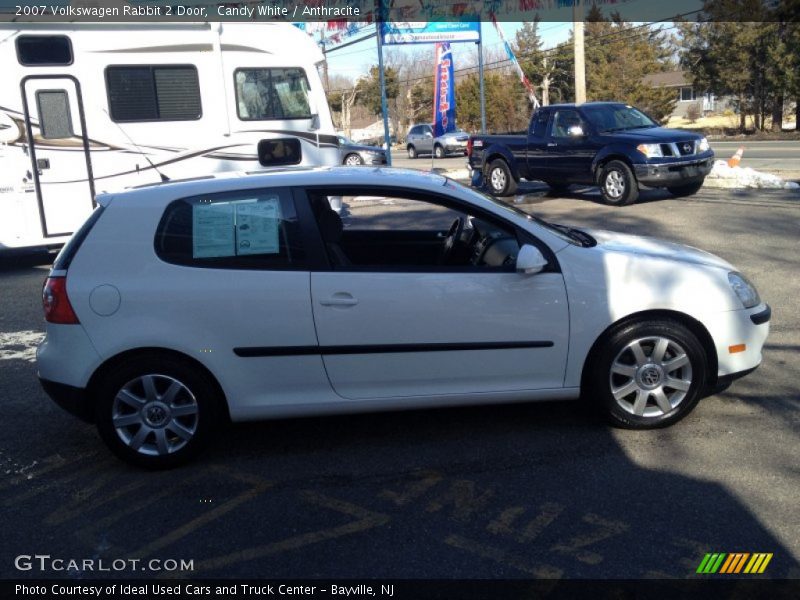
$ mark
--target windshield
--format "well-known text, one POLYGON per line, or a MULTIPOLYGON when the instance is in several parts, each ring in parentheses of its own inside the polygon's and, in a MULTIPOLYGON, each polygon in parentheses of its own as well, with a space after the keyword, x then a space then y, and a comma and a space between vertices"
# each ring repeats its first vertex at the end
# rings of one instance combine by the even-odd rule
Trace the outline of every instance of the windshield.
POLYGON ((644 128, 658 127, 659 125, 645 114, 635 108, 625 105, 586 105, 581 108, 585 116, 599 133, 644 128))

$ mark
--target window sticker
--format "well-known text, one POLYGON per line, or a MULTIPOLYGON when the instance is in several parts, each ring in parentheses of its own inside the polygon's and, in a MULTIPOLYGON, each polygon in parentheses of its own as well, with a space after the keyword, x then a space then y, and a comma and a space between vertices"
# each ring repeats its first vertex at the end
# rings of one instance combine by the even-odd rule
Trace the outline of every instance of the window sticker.
POLYGON ((263 254, 279 254, 279 229, 281 217, 278 195, 260 199, 244 200, 236 204, 236 253, 240 255, 263 254))
POLYGON ((193 227, 193 258, 204 258, 234 256, 236 253, 234 219, 234 206, 228 202, 212 203, 202 202, 192 207, 193 227))

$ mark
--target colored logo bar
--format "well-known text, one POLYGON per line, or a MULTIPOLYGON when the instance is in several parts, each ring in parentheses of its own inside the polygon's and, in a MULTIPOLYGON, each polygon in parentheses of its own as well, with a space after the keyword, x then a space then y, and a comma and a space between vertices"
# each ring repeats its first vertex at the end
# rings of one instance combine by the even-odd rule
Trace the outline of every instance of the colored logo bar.
POLYGON ((706 553, 696 571, 699 574, 763 574, 767 566, 773 557, 773 553, 706 553))

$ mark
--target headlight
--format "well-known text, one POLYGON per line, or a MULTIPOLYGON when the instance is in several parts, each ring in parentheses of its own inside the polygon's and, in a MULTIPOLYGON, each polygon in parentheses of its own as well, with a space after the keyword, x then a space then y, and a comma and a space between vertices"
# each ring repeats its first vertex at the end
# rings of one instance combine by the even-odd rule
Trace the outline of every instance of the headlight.
POLYGON ((637 146, 637 150, 649 158, 660 157, 664 157, 661 149, 660 144, 641 144, 637 146))
POLYGON ((760 304, 760 297, 754 285, 742 274, 735 272, 729 272, 728 279, 731 287, 742 303, 745 308, 751 308, 760 304))
POLYGON ((708 140, 704 137, 702 138, 701 138, 698 144, 698 152, 705 152, 709 150, 710 148, 708 140))

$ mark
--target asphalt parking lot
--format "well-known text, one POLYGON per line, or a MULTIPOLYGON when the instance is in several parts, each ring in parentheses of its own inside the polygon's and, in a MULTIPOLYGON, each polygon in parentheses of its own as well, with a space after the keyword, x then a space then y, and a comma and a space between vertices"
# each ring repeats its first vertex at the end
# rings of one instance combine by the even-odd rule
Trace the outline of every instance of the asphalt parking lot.
MULTIPOLYGON (((774 312, 762 368, 719 395, 704 399, 690 416, 670 429, 642 432, 615 430, 595 421, 581 403, 515 405, 291 420, 228 427, 208 452, 188 468, 151 474, 126 466, 108 453, 93 429, 58 409, 39 388, 32 349, 43 329, 39 295, 46 268, 44 259, 6 260, 0 268, 0 506, 3 536, 0 577, 73 577, 71 573, 18 571, 13 559, 20 554, 46 554, 68 558, 193 559, 195 577, 462 578, 682 578, 692 575, 706 552, 763 552, 775 554, 762 578, 800 578, 800 536, 798 506, 800 438, 800 194, 780 191, 721 192, 704 190, 693 198, 678 201, 661 192, 648 192, 633 206, 614 209, 597 203, 596 191, 575 189, 567 198, 556 198, 531 185, 516 200, 522 208, 558 222, 651 235, 703 248, 731 261, 750 277, 774 312)), ((133 571, 114 576, 161 576, 175 573, 133 571)))

